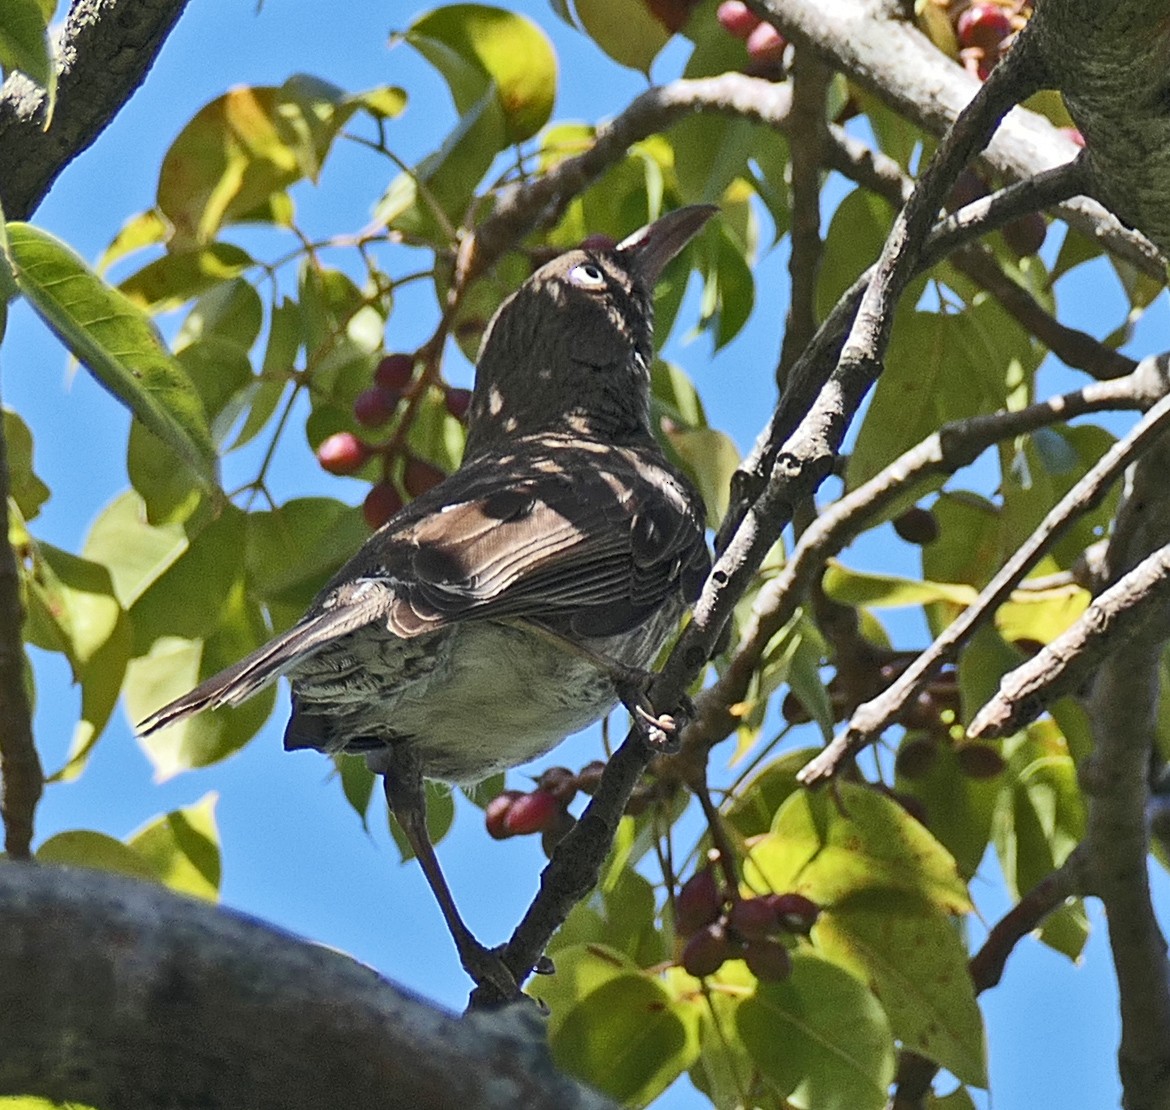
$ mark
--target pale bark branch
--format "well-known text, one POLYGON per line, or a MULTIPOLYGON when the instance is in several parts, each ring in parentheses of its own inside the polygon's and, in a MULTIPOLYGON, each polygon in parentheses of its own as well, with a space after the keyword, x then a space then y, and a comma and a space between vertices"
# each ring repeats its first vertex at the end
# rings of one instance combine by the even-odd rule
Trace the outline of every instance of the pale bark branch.
POLYGON ((337 952, 287 935, 248 917, 176 895, 160 886, 103 873, 42 865, 0 866, 0 1093, 29 1094, 127 1110, 155 1110, 163 1106, 247 1107, 251 1110, 319 1110, 323 1107, 389 1105, 458 1110, 560 1107, 600 1110, 613 1104, 557 1073, 545 1048, 543 1021, 532 1004, 471 1020, 457 1018, 381 979, 374 971, 337 952))

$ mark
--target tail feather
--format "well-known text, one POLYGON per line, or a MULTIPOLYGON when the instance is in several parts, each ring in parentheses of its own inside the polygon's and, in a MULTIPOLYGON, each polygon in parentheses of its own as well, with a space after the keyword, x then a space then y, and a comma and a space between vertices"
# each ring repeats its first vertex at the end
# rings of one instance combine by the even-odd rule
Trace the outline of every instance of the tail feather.
POLYGON ((241 660, 209 678, 188 693, 155 711, 138 725, 139 734, 144 736, 206 710, 241 704, 297 665, 348 633, 371 622, 384 612, 384 590, 372 589, 364 592, 360 598, 301 620, 289 630, 266 643, 241 660))

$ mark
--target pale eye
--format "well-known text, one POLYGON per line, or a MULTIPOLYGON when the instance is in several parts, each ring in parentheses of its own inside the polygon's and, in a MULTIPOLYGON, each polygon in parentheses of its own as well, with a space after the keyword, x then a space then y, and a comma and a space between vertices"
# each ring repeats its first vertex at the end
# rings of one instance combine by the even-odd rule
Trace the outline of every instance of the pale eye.
POLYGON ((572 267, 568 275, 570 282, 578 286, 588 288, 596 288, 605 284, 605 275, 599 266, 592 262, 585 262, 572 267))

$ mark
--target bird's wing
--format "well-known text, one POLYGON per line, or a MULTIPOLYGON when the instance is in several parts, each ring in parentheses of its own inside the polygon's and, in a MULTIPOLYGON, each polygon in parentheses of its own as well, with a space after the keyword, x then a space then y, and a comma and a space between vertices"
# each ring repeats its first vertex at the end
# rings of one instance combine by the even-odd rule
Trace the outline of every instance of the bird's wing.
POLYGON ((661 468, 631 465, 630 456, 563 456, 555 469, 533 472, 501 492, 497 481, 480 487, 473 472, 466 479, 465 496, 422 518, 388 542, 385 574, 394 584, 389 617, 390 630, 405 638, 464 619, 528 618, 583 637, 615 634, 637 627, 668 598, 681 593, 693 597, 707 570, 708 558, 701 523, 683 487, 661 468))
POLYGON ((636 466, 629 455, 559 452, 549 455, 472 463, 410 506, 371 539, 322 592, 312 610, 292 628, 147 718, 139 727, 143 735, 207 709, 239 704, 307 659, 331 649, 352 632, 375 625, 401 638, 411 638, 468 619, 528 619, 564 634, 598 638, 639 627, 669 596, 695 597, 710 564, 702 528, 691 494, 651 457, 636 466), (511 466, 507 486, 501 484, 500 466, 511 466))

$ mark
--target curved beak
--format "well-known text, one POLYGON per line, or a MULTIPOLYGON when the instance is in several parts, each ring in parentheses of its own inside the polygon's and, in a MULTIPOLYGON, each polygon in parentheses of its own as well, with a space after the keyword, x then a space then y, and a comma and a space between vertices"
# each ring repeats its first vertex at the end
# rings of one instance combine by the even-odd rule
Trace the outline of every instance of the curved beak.
POLYGON ((719 209, 713 205, 691 205, 674 210, 636 231, 621 241, 615 249, 627 257, 630 270, 635 273, 652 289, 657 283, 665 267, 702 228, 719 209))

